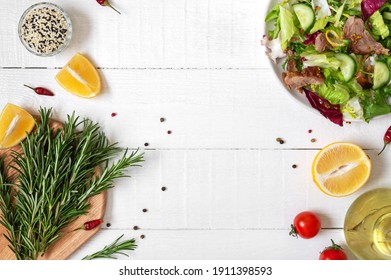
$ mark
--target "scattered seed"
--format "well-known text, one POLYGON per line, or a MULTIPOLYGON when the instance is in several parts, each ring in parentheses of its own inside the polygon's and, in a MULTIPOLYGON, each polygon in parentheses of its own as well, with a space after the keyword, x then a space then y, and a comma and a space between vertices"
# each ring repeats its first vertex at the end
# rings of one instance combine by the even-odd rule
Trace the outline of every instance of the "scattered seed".
POLYGON ((276 138, 276 141, 280 143, 281 145, 285 143, 285 141, 281 138, 276 138))
POLYGON ((352 124, 352 122, 350 121, 346 121, 346 124, 352 124))
POLYGON ((141 210, 145 213, 149 210, 147 209, 146 209, 141 210))
POLYGON ((168 189, 166 187, 162 187, 161 189, 162 191, 166 191, 168 189))
POLYGON ((298 166, 295 164, 293 164, 292 167, 294 169, 296 169, 298 166))
POLYGON ((160 120, 160 122, 165 122, 167 120, 165 118, 161 117, 160 120))
POLYGON ((134 230, 138 230, 140 228, 138 226, 134 226, 133 228, 134 230))
POLYGON ((313 143, 317 142, 317 139, 313 138, 314 139, 311 139, 312 144, 313 143))
POLYGON ((118 114, 113 112, 111 115, 111 117, 116 117, 117 115, 118 114))
POLYGON ((140 235, 140 238, 143 239, 145 238, 145 235, 140 235))
POLYGON ((169 130, 168 129, 167 134, 172 134, 172 132, 173 131, 169 130))
POLYGON ((310 129, 311 130, 308 130, 309 135, 310 134, 314 131, 310 129))
POLYGON ((147 147, 149 146, 149 143, 145 142, 147 143, 144 143, 144 146, 147 147))
POLYGON ((109 227, 112 225, 109 223, 107 223, 106 226, 109 227))

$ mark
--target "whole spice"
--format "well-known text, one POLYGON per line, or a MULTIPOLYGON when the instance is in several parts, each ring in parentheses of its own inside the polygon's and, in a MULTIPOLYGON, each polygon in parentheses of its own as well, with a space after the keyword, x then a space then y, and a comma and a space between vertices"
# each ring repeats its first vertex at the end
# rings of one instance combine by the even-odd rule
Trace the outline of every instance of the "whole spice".
POLYGON ((111 8, 119 14, 121 14, 118 10, 113 7, 108 0, 97 0, 97 3, 101 5, 102 6, 107 6, 111 8))
POLYGON ((52 96, 54 96, 54 93, 47 89, 42 87, 38 87, 34 88, 30 86, 26 85, 23 85, 28 88, 29 88, 39 95, 52 96))
POLYGON ((384 136, 384 145, 382 150, 381 151, 378 155, 381 155, 382 153, 391 142, 391 125, 386 132, 384 136))
POLYGON ((99 226, 99 225, 103 223, 103 220, 101 219, 97 219, 95 220, 89 221, 84 223, 81 227, 74 230, 74 231, 78 230, 82 230, 89 231, 94 229, 99 226))

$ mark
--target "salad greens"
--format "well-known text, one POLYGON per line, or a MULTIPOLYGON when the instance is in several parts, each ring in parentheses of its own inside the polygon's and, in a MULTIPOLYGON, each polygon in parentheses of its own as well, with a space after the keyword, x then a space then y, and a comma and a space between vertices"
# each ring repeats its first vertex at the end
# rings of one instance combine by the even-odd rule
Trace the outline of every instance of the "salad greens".
POLYGON ((265 21, 271 24, 263 42, 267 49, 268 56, 277 62, 283 60, 282 66, 284 71, 283 80, 290 89, 304 90, 311 105, 336 124, 343 125, 342 119, 348 120, 355 119, 369 121, 374 117, 391 113, 391 74, 390 70, 391 58, 389 51, 391 47, 391 0, 282 0, 271 9, 266 17, 265 21), (330 104, 324 107, 325 102, 330 104))

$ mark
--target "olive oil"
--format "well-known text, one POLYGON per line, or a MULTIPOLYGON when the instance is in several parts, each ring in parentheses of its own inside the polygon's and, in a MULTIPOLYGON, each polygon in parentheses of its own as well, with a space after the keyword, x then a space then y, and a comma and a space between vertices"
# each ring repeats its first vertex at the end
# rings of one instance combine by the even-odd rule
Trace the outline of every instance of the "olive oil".
POLYGON ((391 189, 382 188, 370 191, 362 195, 352 204, 347 213, 345 220, 344 230, 346 241, 349 247, 356 256, 361 259, 391 259, 391 189))

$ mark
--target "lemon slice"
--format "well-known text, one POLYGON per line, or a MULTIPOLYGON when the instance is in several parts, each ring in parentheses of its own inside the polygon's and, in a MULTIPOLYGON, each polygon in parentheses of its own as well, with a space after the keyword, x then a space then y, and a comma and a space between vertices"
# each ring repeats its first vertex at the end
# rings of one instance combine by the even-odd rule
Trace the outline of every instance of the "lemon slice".
POLYGON ((334 47, 340 47, 345 45, 343 41, 336 31, 332 30, 327 30, 325 34, 326 39, 331 46, 334 47))
POLYGON ((312 175, 315 183, 321 191, 331 196, 340 197, 349 195, 360 189, 367 181, 369 179, 372 167, 371 161, 365 152, 357 145, 350 143, 333 143, 321 150, 315 158, 312 167, 312 175))
POLYGON ((84 98, 91 98, 96 96, 100 93, 101 89, 101 80, 99 74, 94 66, 86 57, 79 53, 77 53, 58 73, 56 76, 57 81, 63 88, 71 93, 84 98))
POLYGON ((26 138, 27 134, 31 132, 35 125, 35 121, 33 117, 27 112, 21 108, 13 104, 7 103, 0 115, 0 149, 10 148, 18 144, 26 138))

